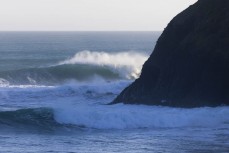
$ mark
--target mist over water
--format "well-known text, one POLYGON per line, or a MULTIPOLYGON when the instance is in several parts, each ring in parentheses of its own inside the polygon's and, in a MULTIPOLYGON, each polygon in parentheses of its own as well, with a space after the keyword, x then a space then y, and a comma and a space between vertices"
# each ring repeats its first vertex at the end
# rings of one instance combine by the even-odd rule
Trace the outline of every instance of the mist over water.
POLYGON ((84 32, 36 33, 31 32, 21 33, 13 33, 0 33, 0 128, 0 152, 132 152, 175 152, 179 151, 184 152, 228 152, 229 128, 229 107, 184 109, 155 106, 127 105, 120 104, 116 105, 107 105, 127 86, 139 77, 142 66, 149 56, 160 33, 155 32, 84 32))

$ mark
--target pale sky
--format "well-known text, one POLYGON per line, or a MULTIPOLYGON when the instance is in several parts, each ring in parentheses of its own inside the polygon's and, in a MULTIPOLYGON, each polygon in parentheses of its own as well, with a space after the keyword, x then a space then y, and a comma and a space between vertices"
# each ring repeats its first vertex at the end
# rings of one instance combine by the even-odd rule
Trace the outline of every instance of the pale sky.
POLYGON ((146 31, 159 31, 163 30, 171 19, 177 14, 186 8, 190 5, 194 4, 197 0, 0 0, 0 31, 72 31, 146 31))

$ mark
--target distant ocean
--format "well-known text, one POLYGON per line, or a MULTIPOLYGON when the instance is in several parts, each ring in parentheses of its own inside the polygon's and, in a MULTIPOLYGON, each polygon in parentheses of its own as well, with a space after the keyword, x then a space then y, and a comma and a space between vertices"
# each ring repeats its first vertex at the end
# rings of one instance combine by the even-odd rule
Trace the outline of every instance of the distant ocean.
POLYGON ((27 153, 31 152, 40 153, 113 153, 117 152, 134 153, 163 153, 167 152, 174 153, 229 153, 229 107, 223 106, 215 108, 204 108, 186 109, 155 106, 131 105, 108 105, 120 92, 140 75, 142 66, 152 52, 161 32, 0 32, 0 153, 27 153))

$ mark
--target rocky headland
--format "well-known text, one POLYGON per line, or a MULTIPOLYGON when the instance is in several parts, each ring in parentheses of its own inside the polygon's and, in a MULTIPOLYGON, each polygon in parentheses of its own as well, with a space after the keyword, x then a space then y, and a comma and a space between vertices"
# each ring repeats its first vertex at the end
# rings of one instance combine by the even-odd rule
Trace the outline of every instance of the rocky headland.
POLYGON ((161 105, 166 106, 190 108, 194 107, 209 106, 211 107, 223 105, 229 105, 229 0, 199 0, 193 5, 192 5, 172 19, 158 40, 153 52, 143 66, 141 76, 119 94, 112 104, 120 103, 131 104, 161 105))

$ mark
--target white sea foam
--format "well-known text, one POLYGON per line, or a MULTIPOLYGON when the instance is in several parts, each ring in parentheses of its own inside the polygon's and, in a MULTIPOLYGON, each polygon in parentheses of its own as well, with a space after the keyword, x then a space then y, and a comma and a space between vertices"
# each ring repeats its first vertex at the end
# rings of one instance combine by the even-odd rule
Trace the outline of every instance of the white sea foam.
POLYGON ((118 73, 123 77, 130 79, 134 79, 138 78, 141 71, 142 66, 146 60, 147 60, 148 56, 142 53, 132 52, 130 51, 126 52, 110 53, 106 52, 86 51, 82 51, 77 53, 71 58, 61 62, 58 64, 87 64, 103 66, 111 68, 113 71, 118 73))
POLYGON ((9 86, 10 83, 8 83, 10 82, 5 79, 1 78, 0 79, 0 87, 4 87, 9 86))
POLYGON ((7 107, 9 103, 16 107, 49 107, 54 108, 54 116, 56 121, 63 124, 71 124, 79 126, 84 126, 89 128, 104 129, 125 129, 148 128, 162 128, 185 127, 224 127, 229 128, 229 107, 205 108, 185 109, 164 107, 133 105, 124 105, 120 104, 116 105, 100 105, 102 104, 106 104, 112 101, 119 92, 132 81, 125 81, 107 82, 101 79, 97 79, 90 83, 84 82, 78 82, 72 81, 62 85, 56 86, 19 85, 19 86, 10 85, 7 87, 0 87, 0 100, 3 108, 7 107))
POLYGON ((151 106, 145 106, 123 105, 119 104, 119 105, 110 106, 86 105, 78 105, 73 107, 69 107, 65 106, 60 108, 55 108, 55 118, 57 122, 67 124, 71 124, 90 128, 103 129, 122 129, 145 128, 162 128, 185 127, 213 127, 218 126, 225 125, 229 128, 229 107, 207 108, 184 109, 176 108, 161 107, 151 106))
POLYGON ((14 90, 19 89, 17 90, 22 90, 22 89, 30 91, 35 89, 35 90, 40 88, 41 89, 53 88, 54 86, 39 85, 14 85, 6 84, 1 86, 0 84, 1 90, 14 90))

